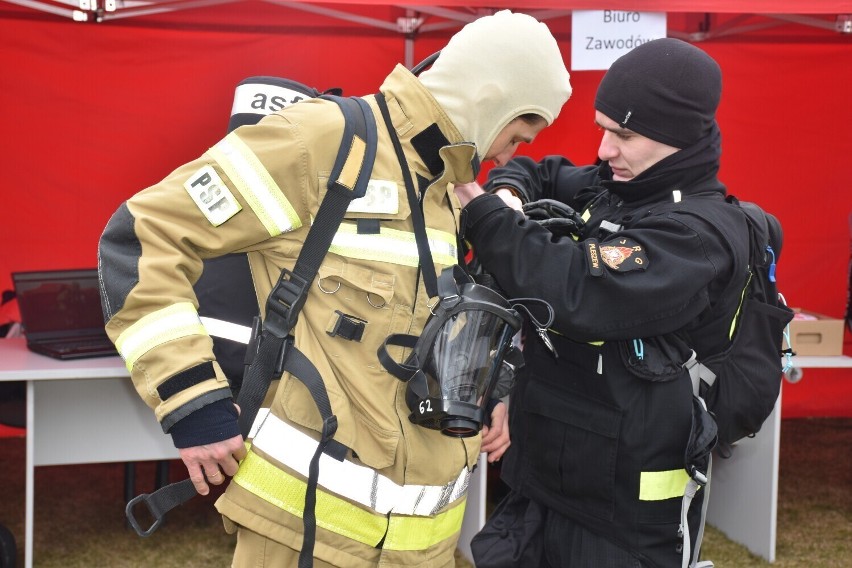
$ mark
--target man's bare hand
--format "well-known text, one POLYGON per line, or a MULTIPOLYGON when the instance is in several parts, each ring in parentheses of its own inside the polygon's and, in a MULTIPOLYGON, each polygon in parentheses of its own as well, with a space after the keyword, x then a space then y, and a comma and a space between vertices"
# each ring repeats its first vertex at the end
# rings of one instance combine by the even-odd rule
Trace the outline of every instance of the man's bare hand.
POLYGON ((210 492, 208 484, 219 485, 225 481, 226 476, 230 477, 236 474, 239 466, 239 462, 246 457, 247 451, 242 436, 236 436, 227 440, 207 445, 179 449, 180 456, 186 466, 190 478, 197 492, 201 495, 206 495, 210 492))
POLYGON ((520 198, 519 198, 510 190, 506 188, 501 188, 494 191, 494 194, 498 196, 511 208, 519 211, 523 211, 523 204, 520 198))
POLYGON ((493 410, 491 416, 491 427, 483 426, 481 450, 487 453, 487 462, 492 463, 498 461, 504 454, 511 444, 508 420, 508 410, 506 404, 501 402, 496 405, 493 410))
POLYGON ((454 184, 454 192, 463 208, 465 206, 474 198, 485 193, 476 181, 464 184, 454 184))

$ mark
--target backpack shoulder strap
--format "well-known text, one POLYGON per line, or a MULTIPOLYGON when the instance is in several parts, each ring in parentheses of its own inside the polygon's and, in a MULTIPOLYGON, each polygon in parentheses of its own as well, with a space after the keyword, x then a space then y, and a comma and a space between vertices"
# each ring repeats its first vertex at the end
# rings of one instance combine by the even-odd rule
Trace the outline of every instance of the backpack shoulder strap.
POLYGON ((322 377, 308 358, 292 345, 290 334, 324 257, 328 250, 351 200, 365 195, 376 153, 377 129, 371 109, 363 99, 325 95, 339 105, 345 119, 344 133, 328 184, 328 192, 323 199, 292 271, 283 268, 278 281, 267 300, 267 310, 255 360, 248 369, 238 403, 241 409, 239 420, 242 436, 247 436, 272 380, 286 370, 305 384, 318 408, 323 422, 320 440, 310 464, 303 514, 304 533, 298 568, 309 568, 312 564, 316 525, 315 518, 316 496, 320 457, 325 452, 341 462, 348 449, 333 439, 338 425, 322 377))
MULTIPOLYGON (((246 437, 272 379, 283 371, 287 346, 287 338, 294 326, 312 283, 327 252, 351 200, 365 195, 376 153, 377 129, 371 109, 363 99, 324 95, 339 105, 345 119, 343 136, 328 184, 328 192, 321 203, 293 269, 283 269, 268 298, 260 337, 255 336, 248 349, 250 355, 256 350, 255 362, 248 368, 238 403, 241 409, 240 424, 241 431, 246 437)), ((331 418, 331 411, 321 378, 318 385, 307 385, 319 407, 324 420, 331 418)))
POLYGON ((373 114, 366 102, 358 98, 344 98, 331 95, 322 96, 337 103, 344 115, 345 125, 342 139, 328 184, 328 191, 321 204, 292 271, 284 269, 267 301, 267 312, 263 327, 280 338, 287 337, 307 296, 307 290, 315 277, 351 200, 365 195, 376 153, 377 130, 373 114))

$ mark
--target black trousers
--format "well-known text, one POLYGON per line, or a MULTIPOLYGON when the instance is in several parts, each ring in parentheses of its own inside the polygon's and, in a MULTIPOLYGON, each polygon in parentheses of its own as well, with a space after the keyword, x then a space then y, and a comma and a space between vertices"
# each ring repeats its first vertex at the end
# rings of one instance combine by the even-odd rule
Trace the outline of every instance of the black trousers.
POLYGON ((573 520, 547 508, 515 492, 510 492, 499 504, 482 529, 471 542, 471 548, 477 568, 643 568, 639 560, 610 540, 590 532, 573 520))

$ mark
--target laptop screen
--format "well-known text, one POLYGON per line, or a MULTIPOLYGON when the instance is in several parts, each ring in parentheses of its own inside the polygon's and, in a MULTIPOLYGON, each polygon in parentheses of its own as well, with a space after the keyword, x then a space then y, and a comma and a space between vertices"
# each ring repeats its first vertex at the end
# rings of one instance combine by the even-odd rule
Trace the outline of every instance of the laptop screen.
POLYGON ((90 333, 103 333, 104 325, 98 283, 97 269, 28 272, 18 272, 12 274, 23 326, 26 334, 32 337, 65 337, 90 333))

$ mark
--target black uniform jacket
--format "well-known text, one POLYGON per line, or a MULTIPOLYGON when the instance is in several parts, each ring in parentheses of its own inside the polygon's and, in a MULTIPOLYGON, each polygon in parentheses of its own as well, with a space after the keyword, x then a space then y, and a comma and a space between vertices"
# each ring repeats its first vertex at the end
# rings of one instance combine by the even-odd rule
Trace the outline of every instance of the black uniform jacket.
POLYGON ((584 213, 586 223, 577 238, 556 236, 491 195, 478 196, 464 209, 465 236, 485 271, 493 275, 509 298, 534 297, 548 301, 556 314, 550 332, 558 359, 533 332, 523 338, 526 365, 511 399, 513 444, 503 466, 503 477, 514 488, 627 548, 651 566, 679 566, 677 528, 682 500, 679 495, 648 491, 648 481, 689 466, 687 453, 694 419, 691 383, 682 365, 693 348, 701 357, 724 349, 748 274, 748 232, 743 214, 725 201, 725 188, 717 179, 719 139, 716 131, 712 137, 670 156, 627 183, 612 181, 608 165, 576 167, 563 157, 549 157, 537 162, 521 157, 491 172, 486 189, 510 186, 526 202, 544 198, 557 199, 584 213))

